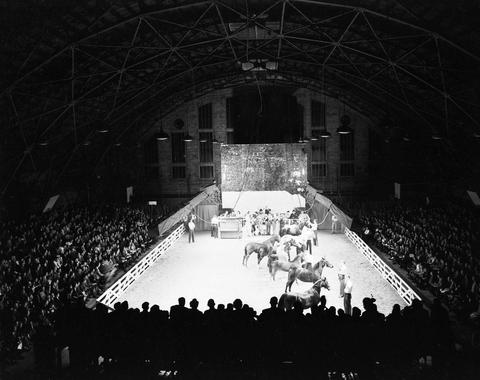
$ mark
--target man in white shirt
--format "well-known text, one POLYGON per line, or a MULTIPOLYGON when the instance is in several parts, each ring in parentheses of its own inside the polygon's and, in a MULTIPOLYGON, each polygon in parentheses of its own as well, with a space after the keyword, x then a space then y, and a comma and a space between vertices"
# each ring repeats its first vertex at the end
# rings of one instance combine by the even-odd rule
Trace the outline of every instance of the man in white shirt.
POLYGON ((338 273, 338 277, 340 284, 340 297, 344 297, 345 282, 346 272, 347 274, 347 269, 345 261, 342 261, 341 265, 339 267, 338 273))
POLYGON ((350 277, 350 275, 347 275, 346 278, 344 292, 344 308, 345 314, 350 315, 351 315, 351 301, 352 297, 353 283, 350 277))
POLYGON ((211 220, 211 237, 217 238, 218 236, 218 217, 215 215, 214 215, 211 220))
POLYGON ((194 236, 195 224, 193 220, 193 218, 191 218, 188 224, 189 234, 189 243, 194 242, 195 242, 194 236))
POLYGON ((317 219, 314 219, 312 225, 311 223, 311 228, 314 234, 314 238, 313 241, 315 246, 319 245, 318 244, 317 233, 318 235, 318 224, 317 219))
POLYGON ((312 255, 312 240, 314 240, 314 233, 312 229, 306 224, 303 228, 302 231, 302 235, 301 233, 302 238, 306 241, 306 248, 310 250, 309 251, 310 255, 312 255))
POLYGON ((334 214, 332 212, 332 219, 331 217, 332 223, 331 232, 332 234, 337 232, 338 226, 338 217, 334 214))

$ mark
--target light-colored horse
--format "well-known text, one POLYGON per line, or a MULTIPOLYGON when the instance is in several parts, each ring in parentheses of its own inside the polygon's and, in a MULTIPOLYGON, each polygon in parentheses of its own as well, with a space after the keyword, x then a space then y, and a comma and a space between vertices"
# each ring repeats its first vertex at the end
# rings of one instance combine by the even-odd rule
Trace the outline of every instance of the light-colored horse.
POLYGON ((279 257, 275 254, 271 254, 269 257, 269 263, 268 261, 269 270, 273 280, 275 280, 275 276, 278 270, 288 272, 294 268, 300 267, 302 262, 304 259, 305 252, 301 252, 291 261, 287 261, 279 259, 279 257))

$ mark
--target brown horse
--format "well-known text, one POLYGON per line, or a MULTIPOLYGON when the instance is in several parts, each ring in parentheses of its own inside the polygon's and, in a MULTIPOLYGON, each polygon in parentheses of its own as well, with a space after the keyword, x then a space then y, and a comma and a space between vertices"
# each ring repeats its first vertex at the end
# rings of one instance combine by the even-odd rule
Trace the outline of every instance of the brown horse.
POLYGON ((333 265, 329 262, 322 256, 322 259, 314 264, 313 268, 309 269, 298 267, 293 267, 289 270, 287 283, 286 284, 285 291, 291 291, 291 288, 294 281, 299 280, 305 282, 311 282, 315 283, 322 278, 322 273, 325 266, 329 268, 333 268, 333 265))
POLYGON ((280 237, 277 235, 273 235, 268 239, 261 243, 251 242, 246 244, 244 250, 244 256, 242 262, 243 265, 247 266, 248 259, 253 252, 257 253, 258 264, 260 264, 261 260, 266 256, 272 253, 274 243, 280 241, 280 237))
POLYGON ((269 270, 273 280, 275 280, 275 276, 278 270, 289 272, 291 269, 299 267, 304 258, 304 253, 302 252, 295 257, 292 261, 287 261, 279 260, 277 255, 273 254, 269 255, 269 264, 268 262, 269 270))
POLYGON ((292 309, 294 305, 298 302, 302 304, 303 309, 307 309, 317 305, 320 303, 320 294, 321 288, 325 288, 330 291, 330 288, 327 279, 324 277, 315 282, 312 287, 308 290, 304 292, 298 293, 285 293, 280 297, 278 305, 279 309, 288 310, 292 309))

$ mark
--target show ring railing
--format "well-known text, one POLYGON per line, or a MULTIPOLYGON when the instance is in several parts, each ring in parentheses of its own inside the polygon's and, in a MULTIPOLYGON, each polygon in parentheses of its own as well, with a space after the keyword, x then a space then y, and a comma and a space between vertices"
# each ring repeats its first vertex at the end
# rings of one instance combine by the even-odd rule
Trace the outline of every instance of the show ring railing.
POLYGON ((97 299, 97 301, 111 308, 123 293, 151 266, 155 263, 157 259, 169 249, 185 232, 185 225, 182 223, 166 238, 160 242, 145 256, 110 287, 100 296, 97 299))
POLYGON ((398 274, 375 253, 356 233, 345 227, 345 234, 349 239, 357 248, 360 252, 364 254, 372 265, 378 270, 384 279, 386 279, 408 305, 410 305, 415 298, 421 300, 421 298, 398 274))

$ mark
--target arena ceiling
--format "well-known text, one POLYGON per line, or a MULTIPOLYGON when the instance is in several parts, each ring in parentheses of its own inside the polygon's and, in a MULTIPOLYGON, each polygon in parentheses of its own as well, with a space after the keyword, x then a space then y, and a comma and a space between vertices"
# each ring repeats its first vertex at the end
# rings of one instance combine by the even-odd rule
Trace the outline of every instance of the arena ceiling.
POLYGON ((385 128, 402 127, 412 134, 416 128, 448 136, 453 133, 476 134, 480 132, 479 72, 480 54, 478 15, 480 6, 474 1, 359 0, 353 1, 280 0, 276 1, 254 0, 167 0, 33 1, 23 2, 0 0, 1 59, 0 83, 1 131, 1 194, 5 193, 10 183, 22 176, 49 176, 49 181, 54 184, 70 171, 81 170, 87 161, 92 168, 99 163, 108 151, 134 143, 156 116, 166 113, 185 101, 215 89, 255 82, 313 88, 346 102, 385 128))

